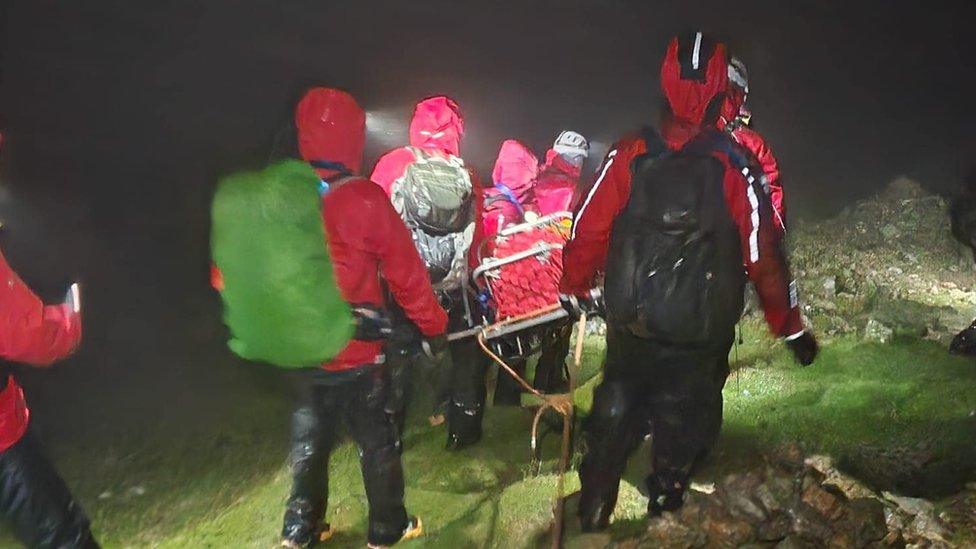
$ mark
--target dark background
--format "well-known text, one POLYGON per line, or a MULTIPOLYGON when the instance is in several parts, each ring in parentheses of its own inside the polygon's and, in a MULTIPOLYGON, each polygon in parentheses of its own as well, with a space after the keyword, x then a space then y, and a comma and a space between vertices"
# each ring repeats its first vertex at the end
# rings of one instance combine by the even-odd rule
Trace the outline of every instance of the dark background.
POLYGON ((523 138, 540 153, 559 130, 573 128, 589 136, 600 153, 621 133, 652 121, 659 102, 657 70, 670 35, 698 25, 725 38, 750 69, 754 120, 780 157, 793 220, 825 217, 874 192, 898 174, 908 174, 935 191, 950 192, 974 162, 976 75, 964 2, 642 2, 566 0, 558 2, 462 2, 443 0, 379 2, 212 0, 205 2, 170 2, 5 0, 0 6, 0 127, 5 133, 0 194, 4 252, 14 267, 49 299, 59 299, 70 279, 81 279, 86 288, 86 340, 80 355, 56 371, 25 376, 37 419, 50 430, 80 434, 96 428, 205 418, 235 383, 262 383, 260 368, 237 365, 224 346, 218 303, 207 286, 209 200, 218 175, 264 164, 303 87, 318 83, 350 89, 370 113, 368 168, 383 149, 402 144, 412 104, 428 94, 445 93, 458 98, 467 117, 466 158, 486 174, 502 139, 523 138))

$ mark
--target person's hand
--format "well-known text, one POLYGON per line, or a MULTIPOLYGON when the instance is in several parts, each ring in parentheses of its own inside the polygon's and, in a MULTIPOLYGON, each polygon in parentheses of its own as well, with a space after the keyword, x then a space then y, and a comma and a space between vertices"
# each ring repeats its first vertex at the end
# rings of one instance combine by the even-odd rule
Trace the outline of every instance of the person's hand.
POLYGON ((574 320, 579 318, 582 312, 578 297, 570 294, 559 294, 559 301, 561 306, 567 313, 569 318, 574 320))
POLYGON ((384 311, 377 307, 370 305, 361 305, 352 307, 353 318, 355 323, 354 339, 365 341, 371 341, 384 340, 390 337, 392 332, 392 326, 389 318, 384 311))
POLYGON ((448 339, 446 333, 423 340, 422 346, 424 353, 431 362, 434 367, 441 368, 446 368, 449 372, 452 365, 452 358, 448 339))
POLYGON ((580 299, 581 306, 588 315, 601 317, 605 318, 606 314, 606 306, 602 288, 597 287, 592 289, 588 293, 588 295, 580 299))
POLYGON ((578 319, 582 313, 595 316, 605 316, 605 303, 603 296, 602 289, 598 288, 593 288, 585 295, 575 295, 559 294, 560 304, 567 312, 570 319, 578 319))
POLYGON ((813 363, 817 356, 819 351, 819 347, 815 337, 808 329, 800 335, 792 340, 786 341, 786 345, 790 348, 796 360, 803 366, 807 366, 813 363))

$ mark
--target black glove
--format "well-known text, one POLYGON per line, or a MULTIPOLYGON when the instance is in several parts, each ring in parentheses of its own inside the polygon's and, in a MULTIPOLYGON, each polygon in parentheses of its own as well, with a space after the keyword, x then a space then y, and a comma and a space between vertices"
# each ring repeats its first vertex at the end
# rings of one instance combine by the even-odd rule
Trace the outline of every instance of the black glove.
POLYGON ((567 311, 569 318, 575 320, 579 318, 584 311, 587 315, 598 316, 605 316, 605 304, 601 288, 595 288, 590 290, 586 296, 581 296, 560 294, 560 303, 563 309, 567 311))
POLYGON ((793 353, 796 360, 803 366, 807 366, 813 363, 819 351, 819 347, 815 337, 810 331, 804 331, 800 336, 786 342, 787 345, 793 353))
POLYGON ((449 372, 452 365, 452 361, 449 343, 446 333, 425 340, 422 345, 424 353, 431 362, 433 366, 441 368, 447 368, 449 372))
POLYGON ((567 313, 569 318, 573 320, 578 319, 582 312, 578 297, 574 295, 563 294, 559 294, 560 305, 567 313))
POLYGON ((390 319, 384 311, 377 307, 369 305, 357 305, 352 308, 353 317, 355 322, 355 329, 353 338, 358 340, 367 341, 384 340, 390 337, 392 331, 392 327, 390 319))
POLYGON ((596 316, 605 318, 606 314, 606 306, 603 294, 602 288, 592 288, 587 297, 581 300, 581 305, 586 313, 590 316, 596 316))

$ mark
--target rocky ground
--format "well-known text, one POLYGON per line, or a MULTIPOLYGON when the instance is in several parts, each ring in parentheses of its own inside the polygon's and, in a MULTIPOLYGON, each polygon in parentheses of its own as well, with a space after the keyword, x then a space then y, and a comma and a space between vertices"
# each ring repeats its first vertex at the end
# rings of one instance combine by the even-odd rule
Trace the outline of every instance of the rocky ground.
MULTIPOLYGON (((624 547, 775 547, 779 549, 817 547, 949 547, 948 538, 955 522, 964 518, 947 512, 937 512, 935 505, 923 499, 903 497, 886 492, 878 493, 837 469, 828 456, 805 457, 796 445, 781 449, 753 470, 728 476, 715 485, 699 486, 690 493, 683 508, 675 513, 668 513, 651 521, 645 534, 624 547)), ((969 486, 965 496, 970 502, 976 494, 976 486, 969 486)))
POLYGON ((886 343, 900 336, 920 336, 948 343, 952 336, 970 323, 976 312, 976 264, 970 251, 955 241, 950 233, 946 199, 926 192, 917 182, 899 177, 876 197, 856 203, 831 220, 798 225, 789 235, 795 274, 801 286, 806 313, 824 335, 856 333, 870 340, 886 343))

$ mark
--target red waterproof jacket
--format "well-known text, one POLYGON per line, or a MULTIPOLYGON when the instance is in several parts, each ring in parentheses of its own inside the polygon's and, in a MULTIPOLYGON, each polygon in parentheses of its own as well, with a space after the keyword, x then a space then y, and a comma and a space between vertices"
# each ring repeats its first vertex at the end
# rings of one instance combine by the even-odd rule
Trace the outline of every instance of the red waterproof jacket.
MULTIPOLYGON (((739 229, 746 271, 756 288, 768 324, 775 335, 789 338, 797 336, 803 331, 795 284, 792 280, 782 251, 782 231, 777 227, 769 202, 756 198, 754 188, 732 164, 726 154, 717 151, 712 154, 725 165, 724 185, 726 202, 729 212, 739 229)), ((564 250, 564 269, 560 291, 582 295, 592 288, 597 272, 603 270, 613 222, 629 201, 631 178, 630 163, 646 150, 646 142, 636 134, 617 142, 611 149, 598 172, 597 180, 584 197, 576 213, 570 241, 564 250)), ((727 76, 724 44, 710 44, 694 33, 687 41, 671 40, 661 72, 662 88, 674 114, 663 124, 662 136, 671 150, 678 150, 702 131, 707 104, 725 91, 727 76)))
POLYGON ((540 216, 548 215, 553 213, 572 210, 581 173, 581 167, 566 161, 561 155, 550 149, 546 155, 546 161, 539 174, 533 189, 535 205, 540 216))
MULTIPOLYGON (((464 122, 458 104, 451 98, 444 96, 435 96, 426 99, 417 104, 409 129, 410 146, 421 149, 431 155, 460 156, 460 142, 464 132, 464 122)), ((370 178, 382 188, 389 197, 392 193, 393 183, 403 175, 408 165, 415 161, 414 155, 406 146, 388 152, 379 159, 374 168, 370 178)), ((482 215, 483 207, 483 189, 475 172, 469 166, 468 170, 473 184, 475 220, 475 231, 469 254, 469 261, 473 269, 478 264, 477 251, 484 239, 482 215)))
MULTIPOLYGON (((0 359, 40 367, 47 366, 70 355, 81 341, 82 329, 80 316, 67 305, 57 305, 45 306, 37 296, 25 285, 0 253, 0 359)), ((11 375, 7 377, 5 387, 0 393, 0 453, 20 440, 27 428, 29 415, 22 389, 11 375)))
MULTIPOLYGON (((297 107, 295 118, 301 156, 314 165, 332 166, 318 169, 319 174, 331 187, 323 197, 322 211, 326 236, 338 286, 345 300, 352 305, 384 306, 384 285, 423 335, 430 337, 444 334, 447 318, 432 289, 425 267, 414 246, 409 232, 382 189, 369 180, 356 175, 360 170, 364 140, 364 112, 350 95, 337 90, 317 88, 308 92, 297 107)), ((341 371, 382 362, 382 342, 353 340, 333 360, 323 366, 326 370, 341 371)))
POLYGON ((495 163, 492 175, 494 186, 484 190, 484 209, 483 220, 484 234, 489 237, 495 234, 507 225, 521 223, 525 212, 535 210, 534 200, 532 195, 533 185, 537 175, 539 166, 538 159, 527 146, 516 140, 505 140, 502 145, 495 163))
POLYGON ((785 232, 785 221, 786 217, 781 176, 777 160, 764 138, 757 131, 745 125, 735 121, 745 100, 745 94, 735 86, 729 86, 729 90, 723 103, 722 112, 717 125, 719 130, 730 132, 734 140, 751 155, 758 166, 766 177, 770 199, 777 219, 777 223, 785 232))

